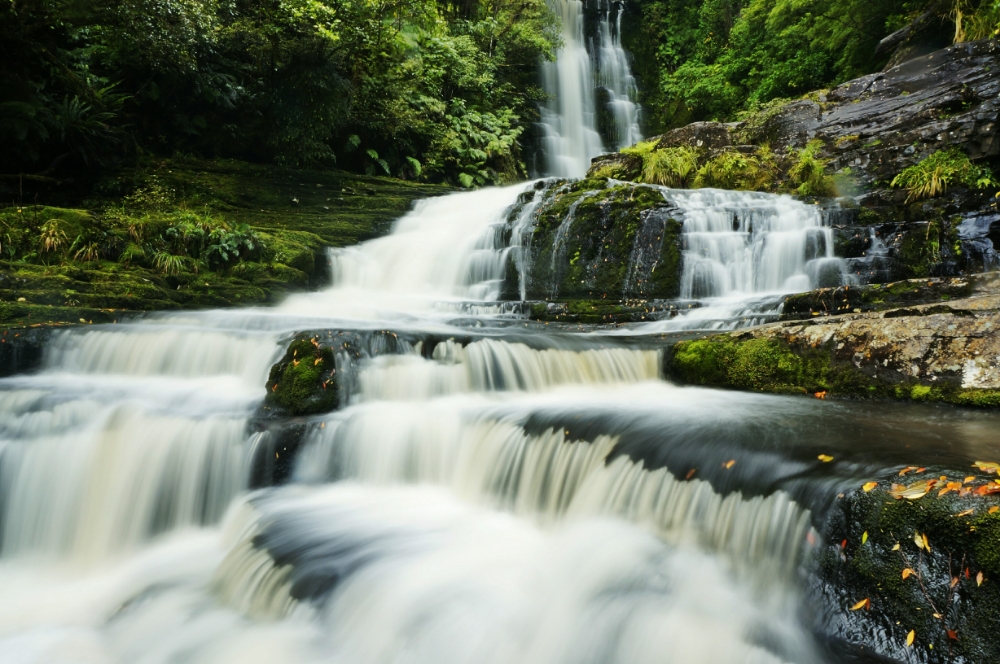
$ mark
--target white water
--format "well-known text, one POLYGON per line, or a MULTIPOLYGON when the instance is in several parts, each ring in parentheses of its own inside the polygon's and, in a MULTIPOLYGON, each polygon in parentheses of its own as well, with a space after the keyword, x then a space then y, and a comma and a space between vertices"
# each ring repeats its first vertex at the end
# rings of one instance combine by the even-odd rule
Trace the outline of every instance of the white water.
POLYGON ((701 305, 680 318, 646 326, 664 329, 695 328, 729 328, 763 322, 778 312, 781 295, 852 283, 846 262, 834 254, 833 230, 826 225, 818 207, 798 201, 789 196, 752 192, 701 189, 697 190, 664 190, 665 197, 683 211, 683 267, 680 296, 684 300, 699 301, 701 305))
POLYGON ((558 51, 556 61, 543 63, 542 84, 550 100, 541 107, 543 173, 555 177, 583 177, 589 168, 592 159, 606 151, 598 127, 598 104, 604 104, 611 122, 606 129, 610 139, 610 149, 614 151, 642 140, 636 82, 632 74, 628 55, 621 45, 621 27, 622 3, 603 0, 599 11, 596 39, 588 41, 585 37, 584 4, 581 0, 551 0, 550 4, 561 18, 563 47, 558 51), (595 94, 599 89, 605 99, 598 101, 595 94))
POLYGON ((467 301, 496 298, 507 263, 499 226, 521 187, 475 192, 422 202, 388 236, 334 255, 337 285, 319 294, 297 295, 278 308, 151 317, 137 323, 60 332, 50 345, 42 372, 0 380, 0 662, 808 662, 816 658, 796 617, 796 565, 810 552, 809 513, 784 493, 721 492, 705 479, 676 480, 674 469, 613 454, 624 433, 582 436, 556 425, 531 425, 538 418, 570 423, 604 410, 623 421, 644 421, 655 414, 672 433, 661 444, 681 448, 709 410, 723 408, 731 418, 753 418, 760 399, 672 387, 661 379, 658 349, 502 327, 491 315, 453 323, 467 301), (291 452, 278 434, 252 424, 268 373, 292 330, 332 328, 359 333, 412 335, 389 346, 373 337, 345 370, 343 409, 311 420, 288 487, 249 490, 264 466, 275 465, 291 452), (364 348, 395 350, 369 358, 364 348))

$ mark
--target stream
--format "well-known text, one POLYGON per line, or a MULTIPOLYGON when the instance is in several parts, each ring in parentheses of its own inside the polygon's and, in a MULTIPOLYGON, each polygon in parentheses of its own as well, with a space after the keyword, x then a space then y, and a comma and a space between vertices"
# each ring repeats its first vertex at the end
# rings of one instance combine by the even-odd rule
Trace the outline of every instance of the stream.
POLYGON ((908 404, 837 402, 677 386, 663 377, 663 353, 671 338, 711 326, 778 293, 811 287, 829 269, 841 270, 816 211, 787 197, 735 192, 665 193, 687 211, 686 296, 704 302, 687 317, 615 328, 534 324, 497 299, 509 264, 530 241, 530 219, 506 219, 524 184, 423 200, 385 237, 331 253, 332 287, 294 296, 276 308, 151 315, 126 323, 64 330, 51 338, 40 371, 0 380, 0 661, 7 663, 328 662, 369 664, 686 662, 703 664, 844 661, 830 642, 824 605, 816 600, 815 554, 837 495, 907 464, 956 464, 999 456, 1000 415, 908 404), (348 336, 357 353, 337 355, 341 408, 326 414, 276 422, 260 415, 268 373, 296 332, 311 330, 348 336))

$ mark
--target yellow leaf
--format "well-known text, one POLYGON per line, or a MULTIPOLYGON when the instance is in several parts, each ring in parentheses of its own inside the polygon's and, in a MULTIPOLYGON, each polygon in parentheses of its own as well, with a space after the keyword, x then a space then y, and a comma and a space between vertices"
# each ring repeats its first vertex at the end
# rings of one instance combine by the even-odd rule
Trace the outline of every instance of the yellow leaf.
POLYGON ((729 469, 735 465, 736 461, 734 460, 729 460, 723 464, 723 468, 728 469, 729 469))
POLYGON ((969 483, 975 480, 976 479, 975 476, 968 476, 964 478, 964 483, 969 483))
POLYGON ((903 498, 910 500, 916 500, 925 496, 934 486, 935 480, 927 480, 923 481, 918 481, 906 487, 901 487, 896 484, 890 492, 893 497, 898 499, 903 498))
POLYGON ((952 491, 957 492, 962 489, 962 484, 958 482, 947 482, 944 488, 941 489, 938 493, 939 496, 942 496, 952 491))
POLYGON ((878 482, 869 482, 865 484, 862 487, 865 492, 869 492, 873 489, 878 486, 878 482))
POLYGON ((958 517, 969 516, 973 514, 975 510, 973 509, 975 508, 971 508, 966 510, 955 515, 953 516, 958 517))
POLYGON ((863 533, 862 540, 862 544, 866 543, 867 539, 868 539, 868 535, 867 531, 864 531, 863 533))
POLYGON ((870 604, 870 599, 866 598, 856 603, 854 606, 851 607, 852 612, 860 609, 865 608, 870 604))
POLYGON ((982 471, 988 473, 992 473, 997 472, 1000 468, 1000 464, 992 462, 976 461, 973 465, 978 468, 982 471))
POLYGON ((905 568, 902 572, 902 579, 906 579, 910 576, 916 573, 915 572, 914 570, 910 568, 905 568))
POLYGON ((931 550, 928 539, 925 533, 922 536, 923 548, 928 552, 932 551, 931 550))
POLYGON ((821 461, 825 463, 831 462, 834 458, 834 457, 824 454, 820 454, 817 458, 821 461))
POLYGON ((982 571, 979 571, 976 576, 977 586, 981 586, 984 579, 982 571))
POLYGON ((959 583, 959 578, 957 577, 952 577, 951 581, 950 582, 950 587, 953 588, 959 583))
POLYGON ((909 647, 913 644, 915 637, 915 630, 911 630, 908 634, 906 638, 906 646, 909 647))
POLYGON ((923 537, 919 532, 915 532, 913 540, 918 549, 924 549, 924 541, 923 537))
POLYGON ((898 542, 892 547, 891 551, 896 551, 900 549, 900 544, 898 542))

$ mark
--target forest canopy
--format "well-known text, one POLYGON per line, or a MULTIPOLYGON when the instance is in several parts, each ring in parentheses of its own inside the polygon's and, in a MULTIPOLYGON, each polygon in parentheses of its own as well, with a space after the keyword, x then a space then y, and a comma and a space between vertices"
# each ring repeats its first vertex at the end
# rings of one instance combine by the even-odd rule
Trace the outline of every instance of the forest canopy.
POLYGON ((65 170, 106 166, 134 157, 137 152, 230 157, 290 165, 319 164, 376 174, 457 182, 470 186, 524 177, 521 135, 537 115, 537 103, 542 97, 536 69, 541 61, 552 58, 560 36, 557 22, 542 0, 121 0, 0 0, 0 173, 26 172, 42 178, 65 170))

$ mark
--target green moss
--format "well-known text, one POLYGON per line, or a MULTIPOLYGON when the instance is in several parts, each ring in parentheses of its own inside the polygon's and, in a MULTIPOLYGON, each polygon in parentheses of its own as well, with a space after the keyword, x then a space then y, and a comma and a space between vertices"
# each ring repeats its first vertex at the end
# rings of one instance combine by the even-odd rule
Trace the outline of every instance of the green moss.
MULTIPOLYGON (((827 538, 830 543, 820 568, 827 581, 844 592, 836 601, 853 619, 886 629, 901 651, 907 634, 912 628, 918 636, 915 647, 925 649, 932 643, 935 649, 969 661, 996 661, 1000 655, 1000 644, 994 634, 1000 611, 1000 527, 1000 512, 988 513, 997 503, 996 496, 959 496, 954 492, 940 498, 934 490, 919 500, 895 499, 881 487, 868 492, 854 490, 836 504, 827 538), (869 612, 849 612, 851 606, 867 596, 873 604, 869 612), (913 541, 915 532, 927 536, 931 552, 919 549, 913 541), (946 629, 953 629, 960 637, 950 643, 946 629), (914 571, 906 580, 901 576, 905 567, 914 571), (980 586, 976 577, 981 571, 985 580, 980 586), (941 618, 934 616, 935 608, 943 613, 941 618)), ((910 477, 909 481, 937 478, 941 474, 960 482, 969 469, 934 469, 924 476, 910 477)))
POLYGON ((284 357, 272 367, 267 384, 266 406, 280 413, 296 416, 316 414, 333 410, 338 406, 338 391, 336 379, 336 365, 332 350, 321 346, 313 339, 306 337, 297 337, 290 345, 284 357))
POLYGON ((737 339, 727 334, 705 339, 680 342, 674 345, 670 374, 685 383, 736 388, 779 393, 801 393, 823 391, 830 387, 829 372, 829 358, 821 353, 797 354, 784 343, 769 339, 737 339))
POLYGON ((965 389, 953 383, 922 384, 916 381, 893 382, 861 371, 848 360, 838 359, 832 342, 819 348, 791 346, 780 340, 753 337, 749 335, 721 334, 704 339, 679 342, 673 347, 666 373, 681 383, 779 393, 807 393, 824 392, 831 397, 925 401, 983 408, 1000 408, 1000 390, 978 389, 965 389))

